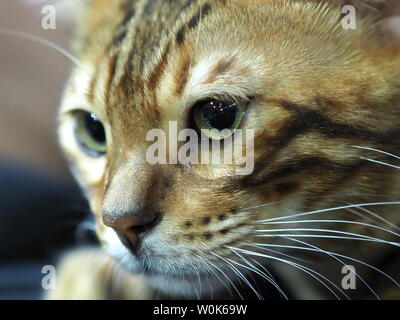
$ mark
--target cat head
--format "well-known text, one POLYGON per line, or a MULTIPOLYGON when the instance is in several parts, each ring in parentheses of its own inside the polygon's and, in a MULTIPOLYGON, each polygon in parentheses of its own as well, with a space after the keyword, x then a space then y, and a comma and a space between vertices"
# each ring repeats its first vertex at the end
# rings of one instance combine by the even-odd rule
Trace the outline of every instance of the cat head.
MULTIPOLYGON (((267 260, 264 248, 269 245, 294 245, 285 237, 294 233, 278 232, 298 214, 319 219, 365 222, 359 215, 349 215, 348 211, 332 209, 317 216, 317 210, 353 203, 371 202, 371 194, 396 195, 397 177, 395 169, 365 160, 369 158, 382 159, 383 155, 356 146, 394 152, 398 147, 400 50, 393 43, 378 36, 382 19, 374 9, 382 11, 375 1, 371 12, 360 2, 353 1, 357 12, 355 29, 344 27, 342 8, 339 4, 309 1, 220 1, 168 2, 104 1, 89 1, 82 17, 75 48, 81 64, 72 73, 65 92, 59 116, 59 139, 76 177, 86 194, 98 223, 98 235, 105 248, 133 272, 144 272, 155 286, 166 292, 189 296, 200 290, 202 296, 210 289, 197 287, 198 275, 215 282, 213 274, 238 280, 238 272, 249 272, 242 265, 259 263, 264 266, 280 260, 279 254, 274 253, 267 260), (203 142, 216 143, 219 154, 209 162, 184 162, 188 151, 192 160, 199 160, 210 147, 200 148, 203 142), (235 160, 228 164, 221 154, 229 149, 235 160), (227 129, 226 133, 205 132, 201 129, 227 129), (193 149, 181 149, 189 139, 193 149), (237 173, 249 164, 250 171, 244 174, 237 173), (243 129, 243 140, 233 134, 243 129), (187 136, 178 133, 191 128, 187 136), (250 158, 240 156, 253 151, 250 158)), ((344 241, 319 238, 318 245, 344 254, 349 248, 344 241)), ((364 226, 357 232, 380 237, 379 233, 364 226)), ((344 232, 352 232, 352 224, 332 225, 344 232)), ((399 221, 390 210, 379 208, 386 218, 399 221)), ((291 229, 300 229, 305 225, 294 221, 291 229)), ((320 228, 327 228, 327 222, 316 224, 320 228)), ((306 224, 307 228, 317 228, 315 224, 306 224)), ((356 241, 355 247, 360 248, 362 241, 356 241)))

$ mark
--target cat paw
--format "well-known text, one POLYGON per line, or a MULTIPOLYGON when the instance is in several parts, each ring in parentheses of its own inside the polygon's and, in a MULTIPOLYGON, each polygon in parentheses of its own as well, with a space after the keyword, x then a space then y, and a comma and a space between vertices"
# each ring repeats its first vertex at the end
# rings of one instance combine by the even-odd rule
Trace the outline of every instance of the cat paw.
POLYGON ((73 251, 65 255, 61 260, 56 269, 55 280, 55 288, 47 291, 45 298, 51 300, 94 300, 117 299, 131 299, 138 300, 151 298, 151 291, 145 280, 142 276, 131 275, 121 268, 116 261, 100 250, 87 250, 81 250, 73 251))

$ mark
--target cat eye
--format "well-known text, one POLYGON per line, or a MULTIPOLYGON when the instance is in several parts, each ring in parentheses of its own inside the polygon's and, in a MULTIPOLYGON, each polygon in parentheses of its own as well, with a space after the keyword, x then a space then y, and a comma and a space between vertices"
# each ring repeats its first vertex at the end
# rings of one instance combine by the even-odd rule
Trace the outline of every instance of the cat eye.
POLYGON ((104 127, 101 122, 95 114, 84 111, 75 111, 75 136, 79 144, 85 152, 92 156, 98 157, 106 153, 106 139, 104 127))
POLYGON ((215 140, 220 140, 225 139, 232 135, 239 127, 245 114, 245 108, 235 102, 223 101, 212 99, 197 103, 193 108, 193 117, 196 127, 204 133, 209 138, 215 140), (218 132, 212 129, 216 129, 224 132, 218 132))

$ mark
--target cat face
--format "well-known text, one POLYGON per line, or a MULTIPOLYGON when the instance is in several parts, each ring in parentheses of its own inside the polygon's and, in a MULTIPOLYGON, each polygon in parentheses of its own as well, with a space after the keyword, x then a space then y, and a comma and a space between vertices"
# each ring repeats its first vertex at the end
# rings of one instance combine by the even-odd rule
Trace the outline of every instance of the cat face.
MULTIPOLYGON (((269 251, 270 259, 265 258, 265 245, 297 245, 284 237, 296 234, 310 234, 310 228, 339 230, 382 239, 382 231, 351 222, 365 223, 365 219, 344 209, 318 213, 321 209, 383 200, 370 195, 395 196, 398 178, 395 169, 370 162, 367 158, 387 160, 383 155, 356 146, 379 149, 395 153, 399 142, 399 53, 386 43, 377 44, 375 30, 360 16, 357 30, 346 30, 340 26, 341 7, 304 1, 200 1, 191 3, 152 1, 122 1, 91 1, 81 25, 81 35, 75 45, 80 55, 80 66, 74 70, 65 92, 59 118, 59 139, 74 173, 86 194, 97 220, 99 238, 107 251, 114 256, 130 271, 144 273, 154 286, 166 292, 191 296, 195 294, 199 276, 213 283, 212 289, 202 288, 201 296, 219 288, 223 282, 238 280, 248 261, 267 267, 283 257, 269 251), (239 130, 250 132, 242 144, 252 148, 233 150, 234 159, 242 151, 255 151, 247 160, 231 163, 185 163, 168 157, 166 164, 150 163, 148 155, 154 141, 147 137, 152 130, 160 129, 167 139, 160 144, 168 154, 174 145, 181 147, 185 141, 177 141, 171 130, 171 124, 179 131, 189 128, 199 135, 196 143, 219 141, 222 154, 229 146, 226 140, 239 130), (201 129, 228 129, 226 136, 202 134, 201 129), (243 175, 236 171, 248 164, 251 170, 243 175), (337 224, 332 220, 347 220, 349 224, 337 224), (297 214, 305 215, 301 218, 287 218, 297 214), (311 217, 318 222, 303 222, 311 217)), ((322 248, 355 257, 363 250, 363 241, 356 241, 351 251, 344 240, 320 238, 315 243, 322 248)), ((374 210, 398 226, 400 220, 390 207, 378 206, 374 210)), ((193 158, 198 159, 205 150, 199 148, 193 158)))

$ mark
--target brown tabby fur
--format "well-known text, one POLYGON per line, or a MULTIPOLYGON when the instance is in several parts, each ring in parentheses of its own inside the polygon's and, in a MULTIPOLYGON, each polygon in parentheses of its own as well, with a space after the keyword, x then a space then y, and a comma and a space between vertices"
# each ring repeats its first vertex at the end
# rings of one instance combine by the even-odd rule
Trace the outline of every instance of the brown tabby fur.
MULTIPOLYGON (((207 286, 205 261, 231 273, 234 284, 239 281, 226 262, 214 254, 245 264, 229 247, 240 248, 291 260, 278 254, 247 246, 242 243, 283 244, 297 246, 302 244, 276 237, 258 237, 254 231, 277 228, 323 228, 360 234, 390 241, 398 241, 398 236, 360 224, 331 223, 258 225, 255 221, 349 204, 399 200, 400 170, 363 159, 367 157, 397 165, 397 160, 382 154, 352 147, 358 145, 382 150, 395 154, 400 151, 400 48, 384 29, 382 22, 390 1, 350 1, 358 9, 357 30, 345 30, 340 25, 342 1, 234 0, 163 1, 159 0, 92 0, 84 13, 78 15, 79 26, 74 46, 82 67, 74 70, 65 93, 60 113, 60 141, 97 219, 98 235, 105 247, 110 249, 102 216, 128 212, 136 205, 162 212, 162 220, 143 243, 142 254, 162 277, 134 275, 119 269, 118 262, 99 251, 92 254, 70 253, 61 264, 57 287, 50 298, 113 298, 142 299, 162 296, 181 297, 211 297, 198 288, 197 270, 207 286), (149 143, 145 141, 146 133, 153 128, 167 129, 169 120, 178 120, 179 129, 186 128, 191 106, 201 98, 219 96, 223 94, 252 98, 243 127, 255 129, 255 171, 249 176, 225 177, 226 167, 167 165, 146 164, 145 153, 149 143), (108 151, 104 158, 91 158, 78 149, 70 132, 73 109, 83 109, 96 114, 104 124, 107 134, 108 151), (186 277, 193 290, 157 290, 157 282, 166 280, 173 289, 178 277, 186 277), (249 210, 243 209, 267 203, 271 205, 249 210)), ((361 260, 387 272, 398 280, 398 247, 372 242, 325 238, 295 238, 326 250, 361 260)), ((307 275, 278 261, 246 255, 247 259, 253 258, 279 275, 292 298, 333 298, 328 290, 307 275)), ((340 285, 342 265, 326 254, 313 255, 300 250, 283 250, 284 253, 319 263, 308 265, 340 285)), ((380 273, 350 261, 366 281, 384 298, 400 298, 399 290, 380 273)), ((370 224, 369 215, 356 207, 300 217, 295 220, 315 219, 343 220, 370 224)), ((400 227, 400 216, 396 204, 366 207, 395 225, 400 227)), ((375 298, 360 282, 359 289, 348 293, 353 298, 375 298)), ((230 292, 223 288, 214 295, 221 297, 230 292)), ((267 285, 265 280, 255 279, 259 288, 267 285)), ((395 232, 399 231, 387 224, 379 224, 395 232)))

